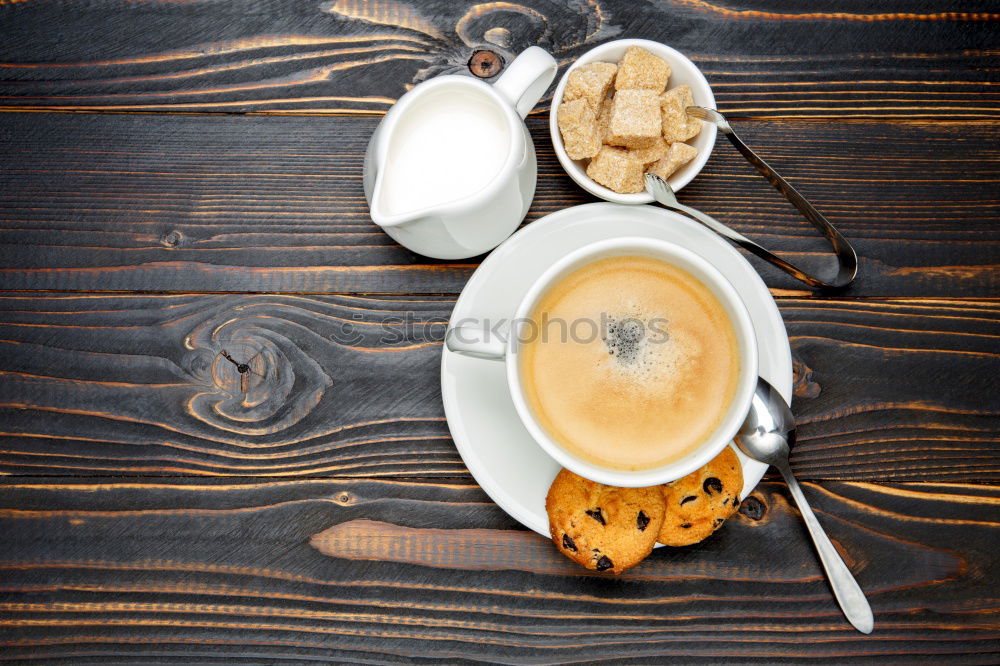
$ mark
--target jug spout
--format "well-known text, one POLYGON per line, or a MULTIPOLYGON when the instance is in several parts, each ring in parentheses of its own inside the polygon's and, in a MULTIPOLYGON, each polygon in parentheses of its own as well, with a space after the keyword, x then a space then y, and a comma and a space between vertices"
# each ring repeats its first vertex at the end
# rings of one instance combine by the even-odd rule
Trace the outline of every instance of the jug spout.
POLYGON ((417 214, 390 216, 379 215, 374 211, 372 211, 372 218, 374 223, 378 226, 384 229, 398 227, 402 227, 414 224, 420 220, 423 216, 417 214))
MULTIPOLYGON (((376 176, 370 208, 371 219, 378 226, 385 230, 396 229, 409 229, 420 226, 429 219, 439 219, 446 216, 450 208, 449 204, 415 207, 411 205, 404 206, 398 201, 393 201, 392 192, 385 192, 387 185, 382 179, 386 177, 384 168, 376 176)), ((391 171, 388 175, 392 177, 391 171)))
POLYGON ((384 176, 380 173, 376 176, 373 200, 370 207, 370 214, 373 222, 378 226, 384 229, 413 225, 426 215, 425 212, 416 210, 406 211, 394 211, 381 202, 379 195, 383 184, 380 179, 384 176))
POLYGON ((399 227, 415 221, 419 217, 419 213, 414 210, 402 214, 398 211, 391 211, 386 209, 383 192, 385 187, 386 170, 385 156, 386 146, 392 139, 391 135, 393 124, 383 122, 376 130, 370 140, 366 151, 363 178, 363 183, 372 221, 381 228, 399 227))

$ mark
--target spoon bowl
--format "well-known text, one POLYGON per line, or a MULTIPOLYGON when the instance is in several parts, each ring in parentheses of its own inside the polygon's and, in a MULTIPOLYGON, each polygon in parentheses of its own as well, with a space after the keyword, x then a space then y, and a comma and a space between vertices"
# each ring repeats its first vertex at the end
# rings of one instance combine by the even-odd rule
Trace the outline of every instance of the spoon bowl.
POLYGON ((737 444, 744 453, 757 460, 777 467, 788 462, 791 446, 794 442, 795 428, 795 419, 788 405, 774 387, 760 377, 751 402, 751 409, 737 435, 737 444))

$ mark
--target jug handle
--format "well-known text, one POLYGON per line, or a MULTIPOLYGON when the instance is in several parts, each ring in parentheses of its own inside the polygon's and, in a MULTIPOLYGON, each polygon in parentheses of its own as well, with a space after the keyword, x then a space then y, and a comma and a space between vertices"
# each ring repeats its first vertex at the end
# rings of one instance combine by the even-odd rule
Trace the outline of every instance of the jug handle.
POLYGON ((516 57, 505 71, 493 84, 494 88, 513 105, 521 118, 526 117, 548 88, 554 79, 558 64, 549 53, 537 46, 531 46, 516 57))

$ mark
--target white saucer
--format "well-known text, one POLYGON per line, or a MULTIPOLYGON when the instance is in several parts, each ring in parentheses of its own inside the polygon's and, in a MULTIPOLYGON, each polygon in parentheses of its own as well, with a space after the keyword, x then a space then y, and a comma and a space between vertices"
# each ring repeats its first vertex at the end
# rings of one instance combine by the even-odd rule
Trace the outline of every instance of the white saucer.
MULTIPOLYGON (((592 203, 558 211, 527 225, 494 250, 474 273, 456 303, 451 321, 467 318, 496 320, 512 317, 521 299, 536 278, 558 258, 591 242, 621 236, 645 236, 669 241, 689 249, 709 260, 735 287, 747 305, 756 332, 759 351, 759 373, 790 401, 793 380, 790 346, 780 313, 763 280, 735 249, 711 231, 678 213, 647 205, 634 206, 610 203, 592 203)), ((546 492, 561 467, 537 445, 520 422, 508 392, 504 363, 461 356, 444 349, 442 361, 442 398, 449 427, 460 455, 477 482, 500 507, 525 526, 548 537, 548 521, 544 506, 546 492)), ((744 480, 742 499, 757 485, 768 467, 737 452, 743 464, 744 480)))

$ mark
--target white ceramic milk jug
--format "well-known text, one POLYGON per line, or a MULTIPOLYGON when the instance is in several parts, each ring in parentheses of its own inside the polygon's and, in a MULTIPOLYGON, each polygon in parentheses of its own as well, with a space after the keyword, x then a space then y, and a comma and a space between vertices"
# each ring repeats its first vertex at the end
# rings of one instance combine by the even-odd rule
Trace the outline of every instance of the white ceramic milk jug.
POLYGON ((508 237, 524 219, 535 191, 537 166, 533 143, 523 120, 552 82, 558 63, 540 47, 530 47, 519 55, 493 85, 462 75, 443 75, 421 83, 400 98, 388 112, 370 139, 365 158, 363 183, 373 221, 400 244, 420 254, 441 259, 467 258, 487 252, 508 237))

